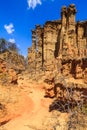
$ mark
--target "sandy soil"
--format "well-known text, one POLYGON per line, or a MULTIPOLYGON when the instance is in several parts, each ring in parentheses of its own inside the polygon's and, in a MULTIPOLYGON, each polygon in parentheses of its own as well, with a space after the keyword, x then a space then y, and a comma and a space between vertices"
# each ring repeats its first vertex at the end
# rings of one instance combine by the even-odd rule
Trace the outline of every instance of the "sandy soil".
MULTIPOLYGON (((53 112, 49 112, 49 106, 52 102, 53 100, 48 98, 44 98, 44 88, 43 90, 44 85, 42 84, 30 83, 23 80, 23 82, 21 81, 19 82, 19 86, 10 86, 8 87, 4 86, 0 86, 1 93, 0 98, 1 103, 5 105, 5 110, 1 113, 0 118, 0 123, 1 121, 3 125, 1 125, 0 130, 54 130, 53 127, 53 126, 56 122, 57 114, 54 121, 52 117, 53 112)), ((60 120, 60 122, 64 122, 67 118, 67 114, 62 114, 61 116, 59 112, 60 120)), ((60 130, 63 130, 61 129, 57 128, 60 130)))
POLYGON ((60 113, 59 111, 55 111, 49 112, 49 107, 51 103, 52 103, 54 99, 44 97, 45 94, 45 90, 44 89, 46 84, 42 82, 38 82, 38 83, 31 80, 30 82, 29 77, 26 76, 21 78, 18 81, 18 85, 14 85, 8 86, 10 85, 4 86, 0 86, 0 102, 2 105, 2 110, 0 107, 0 130, 67 130, 67 123, 69 115, 66 113, 60 113))

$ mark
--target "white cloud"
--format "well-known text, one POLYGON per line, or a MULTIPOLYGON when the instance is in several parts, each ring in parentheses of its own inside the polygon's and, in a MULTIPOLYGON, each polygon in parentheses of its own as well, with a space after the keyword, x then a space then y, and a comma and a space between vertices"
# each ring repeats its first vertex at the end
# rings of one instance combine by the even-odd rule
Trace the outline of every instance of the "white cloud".
POLYGON ((8 24, 10 25, 5 24, 4 27, 6 30, 8 34, 12 34, 15 30, 14 31, 14 27, 12 23, 8 24))
POLYGON ((10 38, 9 41, 9 42, 14 43, 15 43, 15 39, 14 38, 10 38))
POLYGON ((27 0, 29 8, 33 8, 34 9, 37 5, 37 4, 41 5, 42 4, 41 0, 27 0))

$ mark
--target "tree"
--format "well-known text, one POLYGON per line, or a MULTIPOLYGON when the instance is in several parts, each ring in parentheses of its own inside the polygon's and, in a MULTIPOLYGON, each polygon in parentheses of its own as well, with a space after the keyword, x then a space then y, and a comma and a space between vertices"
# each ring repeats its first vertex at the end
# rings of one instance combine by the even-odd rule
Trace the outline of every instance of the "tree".
POLYGON ((0 41, 0 53, 1 53, 7 49, 7 41, 3 38, 1 38, 0 41))
POLYGON ((19 50, 17 46, 16 43, 12 43, 7 41, 3 38, 1 38, 0 41, 0 53, 2 53, 6 51, 6 50, 11 51, 17 52, 18 54, 19 50))
POLYGON ((14 43, 8 42, 8 50, 15 51, 13 52, 18 52, 18 48, 16 44, 17 43, 14 43))

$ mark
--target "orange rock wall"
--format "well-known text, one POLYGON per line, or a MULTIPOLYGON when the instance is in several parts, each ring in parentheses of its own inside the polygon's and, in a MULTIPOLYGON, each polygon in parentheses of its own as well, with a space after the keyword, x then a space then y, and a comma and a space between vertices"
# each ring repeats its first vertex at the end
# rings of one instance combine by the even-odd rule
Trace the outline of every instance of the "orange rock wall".
POLYGON ((32 47, 28 49, 28 58, 29 68, 32 69, 34 69, 33 68, 37 70, 39 69, 52 70, 52 69, 54 65, 52 64, 56 64, 55 59, 58 60, 60 59, 62 63, 65 61, 67 61, 63 64, 60 65, 62 65, 62 73, 65 75, 71 75, 76 78, 81 78, 86 77, 85 75, 87 67, 87 64, 84 68, 84 63, 86 64, 87 62, 87 21, 80 22, 76 22, 75 18, 76 16, 76 12, 77 12, 76 8, 74 4, 72 4, 68 6, 70 7, 63 6, 61 10, 61 20, 48 21, 41 27, 40 25, 36 25, 35 31, 34 29, 32 32, 32 47), (68 63, 69 59, 71 62, 72 63, 68 63), (79 61, 79 58, 81 60, 79 61))

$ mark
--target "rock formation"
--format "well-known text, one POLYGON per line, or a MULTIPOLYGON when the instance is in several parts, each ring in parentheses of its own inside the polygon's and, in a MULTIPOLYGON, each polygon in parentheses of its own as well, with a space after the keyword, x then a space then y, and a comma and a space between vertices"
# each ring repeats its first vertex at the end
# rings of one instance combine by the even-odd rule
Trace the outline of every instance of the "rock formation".
POLYGON ((11 52, 7 51, 0 54, 0 83, 5 84, 6 84, 10 83, 17 84, 18 78, 18 74, 25 70, 25 61, 24 57, 15 52, 11 52))
POLYGON ((58 70, 65 76, 72 76, 73 78, 80 79, 84 79, 84 80, 86 84, 87 76, 87 34, 87 21, 79 22, 81 21, 76 22, 75 18, 76 16, 76 12, 77 12, 76 8, 74 4, 70 4, 68 8, 65 6, 62 7, 61 12, 61 20, 47 21, 42 28, 40 25, 36 25, 36 26, 35 30, 32 30, 32 47, 28 49, 28 57, 29 69, 32 71, 37 71, 41 69, 41 70, 50 71, 57 69, 58 72, 58 70))
POLYGON ((16 69, 11 67, 11 65, 8 69, 8 63, 4 60, 0 58, 0 82, 1 84, 5 84, 12 83, 17 84, 18 76, 17 71, 15 70, 16 69))
MULTIPOLYGON (((62 7, 61 12, 61 20, 47 21, 42 28, 40 25, 36 25, 36 26, 35 30, 32 30, 32 47, 28 49, 28 60, 29 72, 31 72, 31 74, 30 78, 39 80, 40 81, 42 77, 42 79, 47 85, 45 88, 45 97, 56 98, 57 98, 57 102, 63 103, 63 106, 69 102, 70 102, 71 106, 75 105, 76 107, 76 102, 81 102, 79 103, 87 104, 87 53, 87 21, 78 21, 77 23, 75 19, 77 10, 74 4, 70 4, 68 8, 65 6, 62 7)), ((52 107, 53 109, 53 104, 52 107)))

